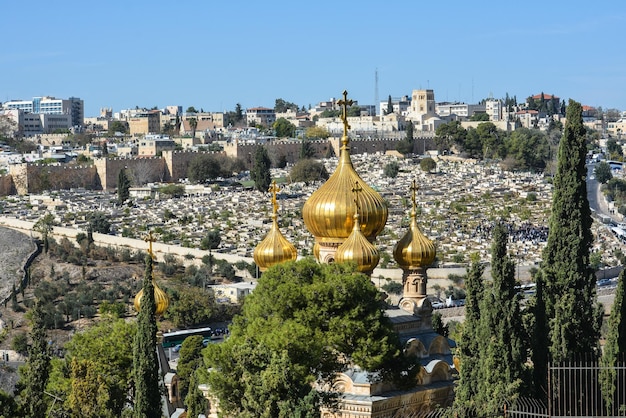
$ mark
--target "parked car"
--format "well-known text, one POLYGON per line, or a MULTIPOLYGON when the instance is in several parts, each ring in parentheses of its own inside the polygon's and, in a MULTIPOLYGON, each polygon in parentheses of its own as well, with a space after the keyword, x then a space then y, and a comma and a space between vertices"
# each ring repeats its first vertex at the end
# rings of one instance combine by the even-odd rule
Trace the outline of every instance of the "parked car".
POLYGON ((182 346, 182 344, 178 344, 173 347, 173 352, 177 353, 178 352, 179 352, 182 346))

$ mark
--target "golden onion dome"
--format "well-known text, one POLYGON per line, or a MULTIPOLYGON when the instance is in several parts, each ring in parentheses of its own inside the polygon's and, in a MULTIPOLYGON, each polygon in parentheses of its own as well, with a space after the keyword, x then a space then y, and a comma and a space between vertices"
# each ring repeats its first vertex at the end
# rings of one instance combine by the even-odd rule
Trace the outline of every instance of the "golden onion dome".
POLYGON ((272 194, 273 211, 272 218, 272 225, 269 232, 261 242, 254 248, 253 257, 255 262, 262 272, 274 265, 287 261, 291 261, 297 259, 297 251, 294 245, 289 242, 282 234, 279 229, 277 221, 277 212, 278 206, 276 198, 276 194, 279 190, 274 180, 269 190, 272 194))
POLYGON ((356 172, 351 161, 348 145, 349 141, 347 133, 349 127, 346 114, 346 106, 353 103, 347 100, 347 92, 344 91, 344 100, 339 102, 343 107, 344 132, 338 165, 335 171, 323 185, 311 195, 304 205, 302 211, 304 222, 307 228, 318 241, 325 242, 333 242, 342 241, 350 235, 353 229, 353 215, 359 205, 361 233, 371 241, 382 231, 387 221, 388 211, 386 204, 381 195, 364 182, 356 172), (362 190, 359 194, 356 204, 352 197, 352 188, 358 181, 362 186, 362 190))
POLYGON ((403 270, 409 270, 428 266, 433 263, 436 255, 436 250, 433 242, 422 233, 417 223, 416 216, 416 208, 415 195, 417 190, 417 186, 414 179, 411 189, 413 193, 413 207, 410 216, 411 217, 409 229, 407 232, 396 244, 393 251, 393 256, 396 261, 403 270))
POLYGON ((354 213, 353 229, 350 235, 337 249, 335 259, 338 262, 355 262, 357 266, 357 270, 364 273, 371 273, 378 264, 380 257, 378 250, 363 234, 360 229, 359 214, 354 213))
MULTIPOLYGON (((169 298, 167 294, 158 286, 153 277, 152 283, 154 290, 154 295, 156 308, 155 315, 158 316, 162 315, 167 309, 169 306, 169 298)), ((134 307, 137 312, 139 312, 141 304, 141 300, 143 295, 143 287, 137 294, 134 299, 134 307)))

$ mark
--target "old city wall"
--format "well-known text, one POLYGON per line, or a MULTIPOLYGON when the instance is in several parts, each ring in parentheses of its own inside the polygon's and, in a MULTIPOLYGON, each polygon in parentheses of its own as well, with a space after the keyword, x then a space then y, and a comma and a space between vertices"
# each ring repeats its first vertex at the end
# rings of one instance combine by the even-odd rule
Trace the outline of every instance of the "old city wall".
MULTIPOLYGON (((274 166, 284 155, 288 163, 293 164, 298 161, 302 144, 300 140, 290 140, 286 141, 272 141, 262 145, 267 149, 268 154, 274 166)), ((226 154, 234 158, 240 158, 249 166, 252 164, 256 150, 261 145, 249 143, 225 144, 224 150, 226 154)), ((326 140, 320 140, 318 141, 311 141, 311 145, 315 151, 315 156, 321 158, 326 155, 330 142, 326 140)))
POLYGON ((16 193, 15 187, 13 181, 13 177, 14 176, 6 174, 8 175, 0 175, 0 196, 6 196, 11 195, 16 193))
POLYGON ((57 164, 45 165, 24 163, 22 164, 11 165, 9 169, 16 192, 21 195, 32 193, 38 193, 48 190, 56 190, 76 188, 95 189, 99 189, 100 185, 95 166, 71 166, 63 164, 57 164))
POLYGON ((121 170, 125 169, 132 185, 141 185, 152 182, 160 182, 170 180, 168 177, 164 159, 161 157, 152 157, 150 158, 99 158, 95 159, 94 164, 97 170, 97 174, 101 186, 103 190, 111 190, 116 188, 119 174, 121 170))
POLYGON ((188 169, 189 165, 194 158, 201 154, 224 154, 224 152, 203 152, 181 151, 163 151, 163 155, 166 171, 166 180, 175 182, 188 177, 188 169))

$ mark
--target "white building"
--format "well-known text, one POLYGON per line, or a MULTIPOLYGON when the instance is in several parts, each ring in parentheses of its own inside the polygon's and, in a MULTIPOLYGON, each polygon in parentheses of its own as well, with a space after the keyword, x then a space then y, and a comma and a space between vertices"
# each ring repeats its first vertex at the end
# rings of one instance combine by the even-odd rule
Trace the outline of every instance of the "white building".
POLYGON ((35 97, 31 100, 14 100, 3 103, 3 109, 18 109, 31 114, 66 115, 70 115, 70 124, 66 128, 82 126, 84 118, 84 101, 73 96, 68 99, 58 99, 54 97, 45 96, 43 97, 35 97))

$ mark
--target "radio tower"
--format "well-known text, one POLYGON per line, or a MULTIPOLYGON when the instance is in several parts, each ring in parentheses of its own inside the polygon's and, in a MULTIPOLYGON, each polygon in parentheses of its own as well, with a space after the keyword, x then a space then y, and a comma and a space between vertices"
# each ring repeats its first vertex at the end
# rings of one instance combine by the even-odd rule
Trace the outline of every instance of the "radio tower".
POLYGON ((378 108, 379 104, 378 85, 378 71, 376 67, 375 72, 375 90, 374 94, 375 110, 376 114, 373 116, 377 116, 380 113, 378 108))

